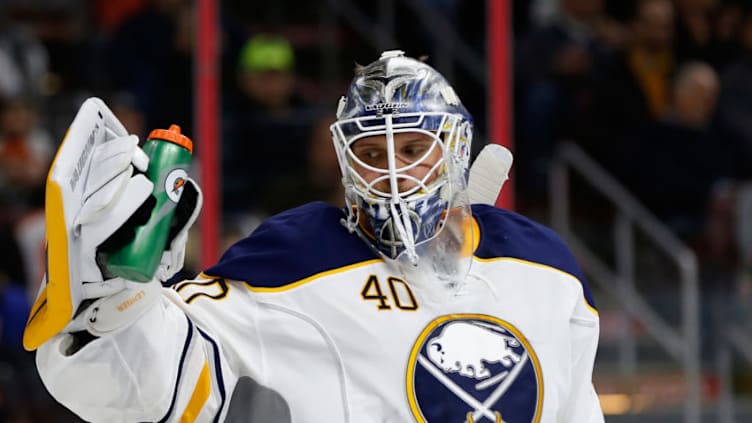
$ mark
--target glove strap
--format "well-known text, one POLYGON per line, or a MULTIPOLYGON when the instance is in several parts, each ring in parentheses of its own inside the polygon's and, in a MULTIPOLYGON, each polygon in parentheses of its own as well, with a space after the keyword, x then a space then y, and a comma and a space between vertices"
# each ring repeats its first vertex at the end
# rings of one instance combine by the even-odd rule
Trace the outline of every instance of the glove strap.
POLYGON ((80 313, 76 317, 63 331, 68 332, 86 331, 95 336, 102 336, 116 332, 129 326, 145 313, 157 300, 161 294, 161 284, 155 280, 145 283, 127 281, 120 279, 126 288, 114 294, 96 300, 80 313))

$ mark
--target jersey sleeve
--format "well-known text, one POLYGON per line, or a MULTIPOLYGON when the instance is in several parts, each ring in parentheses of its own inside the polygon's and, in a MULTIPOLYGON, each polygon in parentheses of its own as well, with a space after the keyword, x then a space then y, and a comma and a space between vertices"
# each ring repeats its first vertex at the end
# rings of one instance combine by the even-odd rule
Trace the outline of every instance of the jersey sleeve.
POLYGON ((569 322, 571 342, 570 383, 569 397, 565 401, 561 421, 567 421, 589 423, 604 422, 604 418, 596 392, 592 382, 592 376, 599 335, 599 319, 597 311, 591 307, 587 300, 583 297, 576 305, 569 322))
POLYGON ((128 328, 112 335, 95 339, 71 354, 67 353, 73 340, 71 334, 59 334, 38 349, 36 361, 43 382, 53 397, 87 421, 104 421, 117 422, 150 421, 156 422, 183 421, 199 422, 220 421, 226 401, 228 387, 233 386, 237 379, 232 363, 210 329, 199 327, 178 305, 183 300, 173 291, 165 288, 159 302, 128 328))
POLYGON ((558 270, 574 278, 578 283, 577 300, 572 302, 568 325, 570 342, 567 360, 569 367, 565 383, 568 388, 567 396, 564 400, 557 421, 570 422, 604 422, 598 397, 592 383, 592 375, 599 335, 599 317, 594 300, 583 273, 574 256, 564 242, 553 230, 516 213, 485 205, 473 205, 472 211, 481 228, 481 239, 475 254, 481 258, 505 257, 518 259, 547 266, 558 270))
MULTIPOLYGON (((323 203, 312 203, 270 218, 251 235, 228 250, 218 264, 194 280, 183 281, 164 289, 157 304, 125 330, 93 340, 72 354, 66 353, 74 339, 70 334, 59 334, 37 350, 37 366, 45 386, 56 399, 87 421, 215 422, 224 420, 238 413, 240 401, 234 401, 239 386, 253 391, 253 399, 279 395, 269 389, 252 385, 263 378, 263 346, 258 334, 261 330, 256 323, 259 309, 245 287, 248 282, 263 287, 284 285, 292 281, 374 255, 357 238, 350 236, 340 224, 341 210, 323 203), (357 252, 344 255, 331 254, 331 248, 357 252)), ((254 403, 254 412, 269 416, 273 412, 254 403)), ((276 415, 285 415, 287 406, 282 404, 276 415)))

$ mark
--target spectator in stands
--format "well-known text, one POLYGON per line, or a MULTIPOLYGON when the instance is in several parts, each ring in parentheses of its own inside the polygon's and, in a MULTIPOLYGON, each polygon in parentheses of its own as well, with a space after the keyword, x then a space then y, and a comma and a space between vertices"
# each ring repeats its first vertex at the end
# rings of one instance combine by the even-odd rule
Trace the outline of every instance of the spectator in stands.
POLYGON ((123 23, 132 16, 142 11, 147 5, 148 0, 120 0, 116 1, 104 0, 93 0, 91 3, 91 13, 97 30, 102 33, 110 33, 120 28, 123 23))
POLYGON ((126 91, 132 93, 138 102, 138 106, 146 115, 148 128, 166 127, 172 123, 179 122, 183 128, 192 128, 192 46, 191 41, 195 34, 192 19, 192 4, 186 0, 151 0, 145 8, 126 19, 112 36, 106 48, 107 56, 107 73, 111 79, 112 88, 117 91, 126 91))
POLYGON ((46 131, 37 125, 38 114, 35 104, 27 98, 19 97, 7 101, 0 109, 0 247, 3 252, 0 262, 0 272, 4 272, 15 282, 29 290, 39 281, 30 279, 32 270, 41 252, 42 245, 32 251, 26 249, 27 235, 26 228, 33 229, 25 225, 19 225, 19 222, 31 222, 44 205, 44 184, 46 175, 53 156, 55 147, 46 131))
POLYGON ((735 55, 735 35, 738 29, 743 13, 743 4, 746 0, 739 1, 699 0, 676 0, 676 23, 675 30, 676 58, 679 63, 692 60, 699 60, 706 61, 719 70, 735 55))
POLYGON ((718 119, 724 139, 730 143, 734 161, 735 184, 728 184, 726 190, 720 191, 714 204, 715 210, 712 230, 708 230, 708 237, 713 254, 717 261, 734 261, 737 266, 737 286, 736 299, 747 311, 752 300, 752 168, 752 104, 752 78, 752 9, 746 8, 744 12, 738 34, 739 54, 724 69, 721 76, 721 95, 719 105, 718 119))
POLYGON ((335 150, 331 146, 331 134, 329 127, 337 117, 333 115, 327 115, 318 119, 313 126, 309 144, 307 150, 307 168, 313 193, 312 199, 328 202, 336 206, 344 207, 344 188, 341 183, 340 170, 335 150))
POLYGON ((677 61, 694 60, 709 60, 714 39, 713 12, 719 2, 715 0, 675 0, 676 17, 675 22, 675 48, 677 61))
POLYGON ((340 207, 344 207, 344 189, 340 181, 341 177, 339 164, 332 143, 329 127, 337 118, 333 115, 327 114, 314 121, 306 148, 306 166, 282 179, 277 181, 262 195, 263 209, 273 214, 314 201, 323 201, 340 207))
POLYGON ((731 177, 730 152, 718 134, 712 120, 716 107, 719 90, 718 75, 710 65, 704 62, 689 62, 680 68, 673 83, 671 102, 667 113, 663 118, 648 126, 632 140, 630 153, 621 158, 633 168, 625 177, 628 187, 681 238, 696 248, 702 243, 709 209, 716 185, 731 177))
POLYGON ((305 167, 306 142, 309 138, 312 116, 311 110, 296 93, 295 59, 292 46, 282 37, 262 34, 250 38, 241 50, 238 65, 239 91, 235 95, 229 94, 225 114, 223 144, 223 212, 232 215, 255 213, 266 216, 272 211, 263 209, 260 200, 265 188, 305 167))
POLYGON ((30 206, 42 207, 41 194, 46 174, 54 152, 54 145, 48 133, 37 125, 38 115, 36 107, 32 100, 22 97, 17 97, 5 102, 0 113, 0 203, 5 207, 13 207, 18 208, 22 211, 30 206))
POLYGON ((162 52, 162 60, 158 68, 157 83, 152 94, 154 109, 148 117, 149 130, 156 128, 166 128, 177 122, 188 131, 192 131, 194 127, 194 73, 196 30, 196 19, 194 7, 192 2, 178 4, 173 12, 173 22, 174 28, 167 51, 162 52))
MULTIPOLYGON (((0 273, 5 273, 11 282, 0 293, 0 301, 6 301, 10 298, 16 298, 15 294, 20 293, 26 298, 33 299, 36 292, 44 264, 44 255, 45 229, 42 211, 44 204, 44 186, 45 178, 55 151, 55 145, 47 130, 39 122, 38 104, 42 100, 26 95, 20 95, 6 99, 0 107, 0 249, 3 253, 0 259, 0 273)), ((11 326, 2 331, 3 336, 14 337, 11 326)), ((12 319, 3 317, 0 321, 4 325, 12 325, 12 319)), ((8 303, 0 307, 7 307, 12 303, 8 303)))
POLYGON ((752 87, 752 34, 752 10, 748 10, 744 15, 738 36, 740 49, 738 56, 724 69, 721 75, 721 96, 719 102, 719 124, 725 137, 733 146, 735 161, 734 167, 737 178, 742 179, 752 179, 752 150, 752 87))
POLYGON ((113 112, 125 127, 129 133, 138 135, 142 140, 151 131, 146 126, 146 117, 142 110, 139 108, 137 100, 131 93, 121 91, 113 94, 107 103, 113 112))
POLYGON ((717 71, 722 72, 729 63, 737 58, 740 52, 740 43, 739 36, 745 15, 745 11, 749 7, 742 4, 745 0, 739 1, 719 2, 713 16, 713 43, 709 52, 708 61, 714 66, 717 71))
POLYGON ((7 15, 7 5, 1 5, 0 10, 0 99, 16 97, 22 95, 26 96, 37 97, 41 94, 44 79, 48 73, 49 63, 48 52, 42 43, 37 39, 35 35, 21 26, 10 21, 7 15))
POLYGON ((591 122, 591 131, 583 138, 584 146, 593 156, 622 179, 632 170, 624 167, 623 155, 632 148, 631 143, 637 133, 667 114, 670 105, 671 83, 676 66, 673 41, 674 10, 671 0, 640 0, 636 3, 634 14, 630 22, 631 38, 623 51, 614 60, 606 72, 606 76, 597 86, 591 122))
POLYGON ((536 192, 544 196, 549 162, 555 142, 563 138, 578 136, 582 126, 592 124, 582 118, 588 114, 594 94, 593 80, 598 79, 601 67, 610 53, 611 46, 605 42, 600 30, 609 25, 604 13, 602 0, 560 0, 558 13, 544 26, 531 32, 523 39, 517 52, 515 73, 517 98, 520 112, 516 114, 518 179, 528 198, 536 192))
POLYGON ((237 100, 245 103, 246 107, 260 106, 271 117, 286 116, 295 105, 292 101, 295 95, 294 51, 288 41, 280 36, 264 35, 257 35, 247 41, 240 53, 239 85, 244 96, 237 100))

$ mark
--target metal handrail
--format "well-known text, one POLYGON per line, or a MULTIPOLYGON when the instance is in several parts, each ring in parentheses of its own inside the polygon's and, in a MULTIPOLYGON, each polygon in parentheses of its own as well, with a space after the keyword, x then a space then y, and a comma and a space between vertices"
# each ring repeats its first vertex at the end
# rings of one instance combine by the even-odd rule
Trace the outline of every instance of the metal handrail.
POLYGON ((733 392, 733 356, 737 355, 748 363, 752 363, 752 340, 749 335, 749 330, 738 323, 726 321, 720 328, 721 334, 720 344, 717 353, 716 362, 717 370, 719 377, 719 390, 718 415, 720 423, 733 423, 735 420, 735 408, 733 392))
MULTIPOLYGON (((604 169, 573 142, 562 142, 554 158, 550 174, 552 226, 564 237, 591 276, 592 281, 614 294, 614 298, 624 309, 629 318, 643 323, 646 330, 665 351, 682 366, 686 380, 687 394, 684 405, 685 422, 696 423, 700 421, 701 407, 699 301, 698 265, 696 255, 604 169), (681 329, 677 330, 662 318, 635 289, 635 248, 633 237, 635 229, 639 229, 676 264, 680 274, 681 322, 681 329), (612 270, 572 232, 570 219, 569 170, 578 173, 613 205, 617 212, 617 223, 615 227, 616 269, 612 270)), ((625 334, 625 347, 621 351, 622 366, 632 369, 636 362, 636 346, 628 330, 625 334)))

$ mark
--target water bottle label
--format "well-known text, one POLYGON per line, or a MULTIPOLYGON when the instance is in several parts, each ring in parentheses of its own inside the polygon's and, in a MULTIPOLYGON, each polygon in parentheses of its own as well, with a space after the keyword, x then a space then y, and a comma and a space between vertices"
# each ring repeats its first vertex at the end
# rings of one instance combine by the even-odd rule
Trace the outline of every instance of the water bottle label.
POLYGON ((183 169, 178 168, 172 170, 165 179, 165 191, 167 195, 170 200, 176 203, 178 202, 181 196, 184 187, 187 181, 187 172, 183 169))

